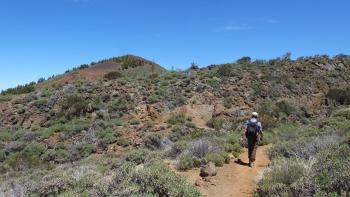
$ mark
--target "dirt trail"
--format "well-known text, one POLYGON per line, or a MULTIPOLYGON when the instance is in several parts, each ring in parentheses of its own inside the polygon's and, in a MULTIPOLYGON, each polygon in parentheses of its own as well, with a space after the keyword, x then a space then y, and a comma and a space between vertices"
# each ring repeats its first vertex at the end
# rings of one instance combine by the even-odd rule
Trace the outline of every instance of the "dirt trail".
POLYGON ((263 146, 258 148, 257 155, 257 159, 254 168, 248 167, 247 150, 240 155, 238 159, 232 159, 230 164, 227 164, 222 167, 218 168, 218 174, 206 181, 202 179, 199 175, 199 169, 194 169, 186 172, 180 173, 187 178, 190 183, 200 185, 199 188, 203 196, 218 197, 251 197, 256 189, 257 182, 261 177, 264 169, 266 168, 270 161, 268 158, 266 151, 271 146, 263 146))

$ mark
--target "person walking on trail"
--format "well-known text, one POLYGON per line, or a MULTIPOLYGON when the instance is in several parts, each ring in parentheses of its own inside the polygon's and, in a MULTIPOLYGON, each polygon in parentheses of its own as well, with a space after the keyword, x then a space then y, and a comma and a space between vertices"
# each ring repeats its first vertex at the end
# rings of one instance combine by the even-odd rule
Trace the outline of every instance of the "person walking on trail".
POLYGON ((262 140, 263 136, 262 130, 262 126, 261 122, 258 121, 258 114, 257 112, 253 112, 251 118, 248 120, 247 121, 245 125, 244 133, 247 139, 248 143, 248 150, 249 166, 252 167, 254 166, 255 159, 258 146, 260 140, 262 140))

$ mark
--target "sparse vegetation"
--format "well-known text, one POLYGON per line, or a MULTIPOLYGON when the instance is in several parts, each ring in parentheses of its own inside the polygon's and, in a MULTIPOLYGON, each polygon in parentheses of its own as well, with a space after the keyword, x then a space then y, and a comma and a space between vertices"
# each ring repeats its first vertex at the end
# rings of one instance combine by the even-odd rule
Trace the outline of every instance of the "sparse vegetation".
POLYGON ((211 118, 207 123, 208 126, 217 130, 220 130, 223 126, 225 122, 225 120, 221 117, 213 117, 215 118, 211 118))
POLYGON ((259 145, 274 143, 269 153, 272 162, 258 185, 256 196, 345 196, 349 193, 348 182, 350 129, 348 93, 349 89, 345 84, 350 82, 349 56, 339 56, 332 58, 325 56, 304 57, 293 61, 287 53, 282 57, 267 61, 244 57, 232 63, 201 68, 194 64, 189 70, 166 72, 150 61, 133 56, 115 57, 75 68, 66 74, 37 80, 39 84, 33 83, 3 91, 0 97, 0 196, 13 196, 13 191, 19 191, 28 196, 200 196, 200 192, 162 163, 164 159, 179 170, 183 171, 213 163, 219 167, 230 161, 230 156, 238 157, 243 150, 239 142, 242 126, 253 109, 257 110, 264 129, 264 139, 259 145), (95 73, 94 79, 85 74, 101 65, 106 66, 115 65, 115 72, 95 73))
POLYGON ((105 78, 109 80, 112 80, 117 79, 122 77, 122 74, 119 72, 113 71, 115 72, 111 72, 104 75, 104 79, 105 78))

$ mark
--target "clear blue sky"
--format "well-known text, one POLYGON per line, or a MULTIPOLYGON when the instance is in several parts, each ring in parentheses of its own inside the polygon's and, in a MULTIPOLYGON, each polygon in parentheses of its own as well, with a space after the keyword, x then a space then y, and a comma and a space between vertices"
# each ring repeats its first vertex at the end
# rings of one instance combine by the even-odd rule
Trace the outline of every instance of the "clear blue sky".
POLYGON ((267 59, 279 56, 287 52, 292 52, 294 57, 318 54, 325 54, 334 55, 340 53, 350 54, 350 1, 345 0, 227 0, 70 0, 0 0, 0 90, 35 80, 39 78, 61 73, 68 69, 81 64, 123 54, 135 54, 153 60, 167 68, 185 68, 192 62, 197 62, 201 67, 210 64, 232 62, 242 56, 251 56, 252 58, 267 59))

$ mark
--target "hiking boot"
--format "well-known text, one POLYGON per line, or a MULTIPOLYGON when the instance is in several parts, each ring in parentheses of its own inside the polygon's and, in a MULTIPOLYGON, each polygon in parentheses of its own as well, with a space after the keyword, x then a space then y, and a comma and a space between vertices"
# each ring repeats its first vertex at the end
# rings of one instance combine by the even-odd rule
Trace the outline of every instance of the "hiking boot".
POLYGON ((250 168, 254 167, 254 162, 249 162, 249 167, 252 167, 250 168))

